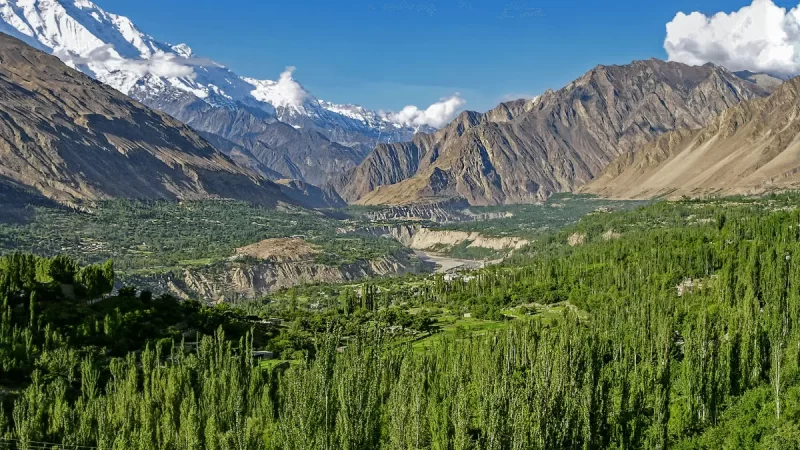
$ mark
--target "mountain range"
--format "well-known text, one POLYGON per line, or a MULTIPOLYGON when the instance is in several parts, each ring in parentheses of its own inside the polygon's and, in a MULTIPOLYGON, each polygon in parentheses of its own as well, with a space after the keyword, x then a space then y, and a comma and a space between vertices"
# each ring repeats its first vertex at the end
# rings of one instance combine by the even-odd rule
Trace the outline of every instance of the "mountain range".
POLYGON ((189 127, 164 113, 150 109, 106 85, 66 66, 57 58, 35 49, 10 36, 0 33, 0 179, 4 192, 11 192, 8 188, 34 190, 46 197, 64 204, 76 205, 82 202, 118 197, 153 199, 194 199, 221 198, 236 199, 272 206, 281 203, 294 203, 280 186, 239 165, 216 149, 189 127))
POLYGON ((445 204, 489 205, 539 202, 556 192, 579 191, 626 198, 717 193, 757 192, 795 186, 794 141, 798 81, 745 71, 733 72, 712 64, 693 66, 654 59, 623 65, 599 65, 559 90, 550 90, 535 98, 506 102, 485 113, 466 111, 441 129, 413 128, 395 121, 394 116, 353 105, 341 105, 318 99, 294 79, 290 67, 275 81, 242 77, 222 65, 198 56, 185 44, 168 45, 143 33, 127 18, 105 12, 87 0, 0 0, 0 30, 42 51, 37 51, 3 34, 0 55, 0 96, 4 109, 0 124, 0 183, 28 187, 64 204, 113 197, 174 198, 233 198, 268 204, 287 202, 309 206, 445 204))
POLYGON ((723 112, 705 127, 696 130, 684 129, 668 133, 633 153, 625 154, 613 161, 597 179, 584 187, 583 192, 618 198, 641 198, 743 194, 748 195, 800 188, 800 79, 796 78, 783 83, 770 97, 743 102, 723 112))
POLYGON ((418 133, 410 142, 381 144, 358 166, 333 181, 332 185, 347 202, 368 205, 396 205, 457 199, 464 199, 473 205, 538 202, 556 192, 571 191, 582 186, 598 174, 615 158, 633 151, 666 132, 678 129, 698 129, 710 122, 719 113, 741 102, 766 96, 782 81, 766 76, 745 78, 715 65, 693 66, 651 59, 626 65, 598 66, 558 91, 549 91, 534 99, 504 103, 486 113, 465 112, 447 126, 433 133, 418 133))
POLYGON ((390 115, 347 104, 336 104, 318 99, 294 79, 290 67, 275 81, 242 77, 222 65, 198 56, 185 44, 172 45, 157 40, 139 30, 128 18, 106 12, 88 0, 0 0, 0 31, 12 35, 37 48, 57 56, 67 64, 149 106, 167 113, 200 131, 217 135, 245 149, 260 163, 270 169, 267 174, 319 184, 324 183, 330 175, 355 166, 378 142, 395 142, 409 139, 417 129, 394 122, 390 115))

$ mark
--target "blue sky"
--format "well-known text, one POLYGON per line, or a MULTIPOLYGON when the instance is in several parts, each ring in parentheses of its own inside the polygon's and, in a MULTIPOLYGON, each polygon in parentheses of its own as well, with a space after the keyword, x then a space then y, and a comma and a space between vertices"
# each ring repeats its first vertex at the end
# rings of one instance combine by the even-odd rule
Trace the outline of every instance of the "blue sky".
MULTIPOLYGON (((749 4, 749 0, 726 1, 716 0, 513 1, 501 0, 225 0, 94 0, 104 10, 130 17, 138 27, 162 41, 190 44, 196 54, 221 62, 241 75, 272 80, 287 66, 297 66, 294 76, 318 97, 331 101, 356 103, 375 109, 398 110, 409 103, 423 107, 458 92, 467 100, 467 109, 483 111, 510 97, 539 94, 548 88, 559 88, 597 64, 625 64, 635 59, 666 58, 664 47, 665 27, 679 11, 710 13, 735 11, 749 4)), ((794 7, 796 3, 777 0, 777 6, 794 7)))

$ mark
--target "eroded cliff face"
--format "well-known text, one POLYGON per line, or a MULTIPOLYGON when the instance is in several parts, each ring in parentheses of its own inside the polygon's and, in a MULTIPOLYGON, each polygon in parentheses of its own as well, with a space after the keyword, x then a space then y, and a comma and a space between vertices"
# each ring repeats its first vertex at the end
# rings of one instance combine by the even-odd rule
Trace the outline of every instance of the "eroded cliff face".
POLYGON ((456 231, 450 230, 434 230, 426 228, 420 228, 411 238, 408 244, 409 247, 416 250, 430 250, 443 247, 453 247, 461 244, 465 242, 469 242, 468 247, 474 247, 485 248, 495 250, 516 250, 530 243, 528 241, 518 237, 495 237, 485 236, 475 232, 456 231))
POLYGON ((460 200, 453 201, 433 202, 429 203, 386 207, 369 211, 363 213, 364 217, 374 222, 397 220, 424 220, 442 223, 459 222, 472 219, 467 213, 467 203, 460 200))
POLYGON ((219 302, 240 299, 253 299, 283 289, 302 284, 350 282, 377 276, 390 276, 426 272, 433 269, 415 257, 407 254, 397 254, 370 261, 363 261, 337 266, 329 266, 310 261, 269 261, 235 260, 202 268, 185 269, 180 272, 174 272, 142 281, 156 292, 168 292, 182 299, 198 299, 211 302, 219 302))
POLYGON ((427 251, 444 251, 468 241, 468 247, 476 247, 497 250, 513 251, 529 244, 528 240, 518 237, 500 237, 484 236, 477 232, 471 232, 452 230, 437 230, 411 224, 412 225, 399 225, 376 227, 361 231, 377 236, 390 236, 412 250, 427 251))
MULTIPOLYGON (((270 239, 237 250, 237 255, 224 262, 200 268, 189 268, 160 275, 124 280, 125 284, 141 286, 158 294, 169 293, 183 299, 196 299, 206 302, 217 302, 256 298, 284 289, 303 284, 353 282, 374 277, 387 276, 397 276, 412 273, 430 273, 436 270, 436 262, 429 260, 424 261, 410 251, 402 252, 369 261, 362 261, 336 266, 322 264, 316 261, 313 247, 296 238, 270 239)), ((430 229, 412 223, 404 225, 390 225, 359 229, 342 230, 343 233, 363 234, 391 237, 410 249, 432 255, 468 242, 468 247, 490 249, 509 253, 528 244, 527 240, 516 237, 489 237, 476 232, 430 229)))

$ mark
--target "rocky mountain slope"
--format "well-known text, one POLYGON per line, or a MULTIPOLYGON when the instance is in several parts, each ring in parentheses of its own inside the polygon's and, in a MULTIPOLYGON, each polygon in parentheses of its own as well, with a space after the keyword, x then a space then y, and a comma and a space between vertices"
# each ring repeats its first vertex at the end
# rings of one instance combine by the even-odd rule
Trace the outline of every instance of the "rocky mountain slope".
POLYGON ((25 223, 30 220, 35 211, 30 206, 56 208, 61 207, 57 203, 40 195, 35 191, 15 183, 3 177, 0 177, 0 212, 0 224, 8 223, 21 224, 25 223))
POLYGON ((734 72, 738 77, 754 83, 770 91, 774 90, 789 78, 781 78, 769 74, 752 72, 746 70, 744 71, 740 71, 734 72))
POLYGON ((800 77, 783 83, 770 97, 744 102, 722 113, 706 127, 698 130, 683 129, 668 133, 634 153, 620 156, 595 180, 583 188, 583 192, 618 198, 638 198, 741 194, 755 194, 784 189, 800 187, 800 94, 800 77))
POLYGON ((282 192, 289 198, 300 204, 310 208, 342 208, 347 206, 346 202, 333 190, 328 187, 321 188, 299 180, 291 179, 280 179, 275 181, 281 188, 282 192))
MULTIPOLYGON (((249 155, 254 163, 247 166, 263 166, 261 172, 272 179, 287 178, 297 179, 318 185, 326 184, 332 174, 344 172, 356 166, 369 152, 360 146, 348 147, 331 141, 322 133, 312 128, 296 128, 286 123, 276 120, 261 110, 252 108, 224 108, 211 105, 191 95, 172 96, 173 101, 145 99, 147 104, 167 113, 197 130, 201 130, 206 138, 215 145, 221 145, 223 152, 233 144, 249 155)), ((133 97, 142 98, 138 94, 133 97)))
POLYGON ((235 164, 187 126, 164 114, 150 109, 132 100, 121 93, 66 66, 57 59, 0 32, 0 180, 34 189, 45 196, 63 203, 71 204, 81 200, 92 200, 113 197, 194 199, 207 198, 234 198, 272 205, 279 201, 289 201, 278 186, 235 164))
POLYGON ((550 91, 535 99, 505 103, 484 114, 465 112, 448 126, 432 134, 417 134, 411 142, 381 145, 357 167, 333 182, 334 187, 347 202, 369 205, 383 204, 396 205, 460 197, 473 205, 536 202, 555 192, 572 190, 583 185, 599 173, 616 157, 639 148, 665 132, 681 128, 694 129, 702 127, 722 111, 742 101, 766 96, 770 89, 743 79, 723 68, 712 65, 697 67, 651 59, 621 66, 598 66, 560 90, 550 91))
POLYGON ((379 142, 393 142, 410 139, 415 129, 392 121, 391 116, 354 105, 341 105, 318 99, 293 78, 291 68, 286 70, 277 81, 246 78, 213 61, 198 56, 185 44, 171 45, 157 40, 139 30, 128 18, 106 12, 88 0, 0 0, 0 30, 57 56, 69 65, 153 108, 161 110, 201 131, 217 134, 251 152, 259 161, 282 176, 319 184, 331 174, 354 166, 379 142), (262 150, 263 145, 270 147, 269 153, 262 150))

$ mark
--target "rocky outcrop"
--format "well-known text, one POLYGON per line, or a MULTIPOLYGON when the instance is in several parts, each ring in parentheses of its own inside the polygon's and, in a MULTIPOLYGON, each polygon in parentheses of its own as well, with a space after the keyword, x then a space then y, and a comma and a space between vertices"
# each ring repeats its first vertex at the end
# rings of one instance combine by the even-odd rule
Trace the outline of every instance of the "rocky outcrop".
POLYGON ((427 251, 445 251, 466 242, 468 247, 510 251, 518 249, 531 243, 527 240, 519 237, 500 237, 486 236, 476 232, 470 232, 441 229, 433 229, 416 225, 394 225, 390 226, 376 227, 368 229, 353 231, 377 236, 390 237, 414 250, 427 251))
POLYGON ((468 242, 467 247, 476 248, 483 248, 495 250, 515 250, 529 244, 528 240, 517 237, 497 237, 485 236, 475 232, 471 232, 448 230, 434 230, 426 228, 420 228, 412 237, 408 244, 409 247, 416 250, 429 250, 453 247, 468 242))
POLYGON ((238 298, 250 299, 279 290, 302 284, 350 282, 377 276, 389 276, 420 272, 426 269, 419 262, 406 255, 394 255, 371 261, 364 261, 338 266, 331 266, 310 262, 285 262, 279 263, 263 262, 254 264, 231 262, 198 270, 186 270, 168 280, 167 284, 172 293, 184 298, 197 298, 209 301, 228 300, 238 298))
POLYGON ((121 197, 156 199, 184 199, 231 198, 271 205, 288 200, 276 185, 237 165, 185 125, 162 113, 152 110, 114 90, 68 67, 55 57, 39 51, 10 36, 0 35, 0 178, 35 190, 47 197, 72 206, 82 201, 121 197))
POLYGON ((744 194, 748 195, 800 188, 800 94, 800 77, 786 82, 768 98, 744 102, 722 113, 706 127, 698 130, 678 130, 667 134, 636 152, 619 157, 592 183, 584 187, 583 192, 615 198, 634 199, 644 198, 744 194))
POLYGON ((582 245, 586 242, 586 234, 582 233, 574 233, 569 236, 567 241, 568 245, 572 246, 573 247, 577 246, 582 245))
POLYGON ((411 142, 379 146, 358 166, 334 184, 347 202, 368 205, 402 205, 456 198, 463 199, 473 205, 538 202, 555 192, 570 191, 588 182, 619 155, 629 153, 670 130, 701 128, 722 111, 743 101, 768 95, 770 89, 741 78, 723 68, 711 65, 695 67, 673 62, 649 60, 622 66, 598 66, 562 89, 548 92, 533 100, 520 100, 503 104, 484 114, 465 112, 449 125, 435 133, 417 135, 411 142))

